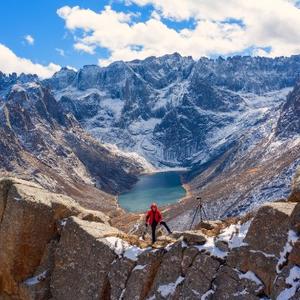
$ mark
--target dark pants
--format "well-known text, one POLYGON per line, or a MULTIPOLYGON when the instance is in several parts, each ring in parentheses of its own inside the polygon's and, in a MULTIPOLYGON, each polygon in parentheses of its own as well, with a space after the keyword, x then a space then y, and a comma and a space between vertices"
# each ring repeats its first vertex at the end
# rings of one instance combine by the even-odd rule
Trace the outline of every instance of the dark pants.
MULTIPOLYGON (((156 228, 158 224, 155 220, 154 220, 152 224, 151 223, 152 235, 152 243, 155 243, 156 239, 156 228)), ((159 223, 164 226, 168 232, 169 233, 171 233, 171 231, 167 225, 166 222, 163 221, 159 223)))

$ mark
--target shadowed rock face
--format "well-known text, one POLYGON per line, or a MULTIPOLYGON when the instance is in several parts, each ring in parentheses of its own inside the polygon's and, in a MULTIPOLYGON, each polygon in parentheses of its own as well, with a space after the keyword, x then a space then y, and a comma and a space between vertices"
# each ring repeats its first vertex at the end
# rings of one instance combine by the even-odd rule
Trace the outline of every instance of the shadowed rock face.
MULTIPOLYGON (((255 273, 264 284, 266 294, 270 295, 276 278, 281 271, 284 265, 288 264, 286 257, 282 257, 282 251, 290 241, 288 241, 288 233, 291 228, 291 222, 294 218, 293 214, 297 209, 297 204, 290 202, 276 202, 274 203, 267 204, 260 208, 251 224, 246 237, 244 240, 247 246, 241 247, 241 250, 238 249, 229 255, 228 259, 229 265, 233 267, 235 266, 240 270, 244 272, 250 271, 255 273)), ((289 251, 286 255, 290 253, 289 251)))
POLYGON ((0 180, 0 299, 44 300, 49 299, 58 300, 119 299, 130 300, 159 299, 199 299, 206 296, 213 300, 228 299, 260 299, 265 296, 274 299, 289 292, 292 299, 297 299, 299 293, 300 267, 299 254, 300 231, 299 221, 300 207, 298 202, 275 202, 263 206, 247 218, 227 221, 188 232, 176 232, 168 237, 160 236, 154 250, 149 245, 149 241, 140 241, 137 236, 125 234, 109 224, 109 218, 99 212, 85 210, 69 197, 45 191, 41 186, 20 180, 7 178, 0 180), (216 225, 220 230, 215 230, 216 225))
POLYGON ((51 286, 52 294, 55 299, 86 299, 90 298, 97 299, 109 299, 110 288, 107 275, 111 269, 111 265, 116 257, 115 253, 110 247, 102 238, 106 236, 111 236, 118 233, 118 230, 109 226, 99 223, 82 222, 76 219, 70 219, 67 223, 60 240, 59 245, 56 251, 54 269, 51 280, 51 286))
POLYGON ((276 133, 279 137, 286 138, 296 135, 300 133, 300 81, 295 87, 292 92, 288 95, 287 100, 283 106, 276 130, 276 133))

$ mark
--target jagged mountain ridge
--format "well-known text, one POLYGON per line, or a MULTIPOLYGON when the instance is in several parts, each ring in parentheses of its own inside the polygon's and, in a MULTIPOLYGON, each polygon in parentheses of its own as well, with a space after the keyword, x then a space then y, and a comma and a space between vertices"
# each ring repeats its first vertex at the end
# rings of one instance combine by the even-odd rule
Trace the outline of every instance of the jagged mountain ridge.
MULTIPOLYGON (((294 86, 300 77, 300 56, 282 57, 273 59, 257 57, 234 57, 226 59, 219 58, 215 60, 204 58, 195 61, 190 57, 182 57, 177 53, 160 57, 150 57, 142 61, 138 60, 127 62, 116 62, 104 68, 96 66, 85 66, 77 72, 64 68, 44 83, 53 89, 56 97, 67 112, 72 112, 85 128, 101 141, 115 144, 122 149, 134 151, 142 155, 157 166, 191 166, 196 158, 206 160, 201 156, 210 146, 211 140, 207 137, 219 129, 223 129, 232 123, 237 123, 239 114, 253 110, 253 106, 249 99, 249 94, 253 94, 253 99, 262 95, 294 86)), ((236 132, 242 135, 241 126, 236 132)), ((266 106, 269 110, 275 108, 266 106)), ((254 115, 254 121, 259 118, 254 115)))

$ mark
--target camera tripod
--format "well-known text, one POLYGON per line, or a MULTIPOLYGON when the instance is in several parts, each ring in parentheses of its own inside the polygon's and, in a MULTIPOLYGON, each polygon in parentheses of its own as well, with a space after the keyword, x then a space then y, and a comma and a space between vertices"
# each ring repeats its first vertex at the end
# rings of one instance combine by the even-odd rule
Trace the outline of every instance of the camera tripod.
POLYGON ((195 199, 199 201, 196 207, 195 213, 194 213, 192 221, 190 225, 189 231, 190 229, 191 231, 194 222, 196 218, 197 215, 199 215, 201 224, 204 219, 208 219, 204 207, 202 203, 202 198, 200 197, 198 197, 195 199))

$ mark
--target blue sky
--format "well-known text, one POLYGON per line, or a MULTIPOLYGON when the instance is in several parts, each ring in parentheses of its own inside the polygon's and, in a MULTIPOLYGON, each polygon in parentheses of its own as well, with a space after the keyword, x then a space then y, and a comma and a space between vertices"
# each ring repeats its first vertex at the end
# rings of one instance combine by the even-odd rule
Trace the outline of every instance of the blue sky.
MULTIPOLYGON (((56 10, 65 5, 74 6, 79 5, 83 8, 89 8, 98 11, 102 10, 106 1, 93 0, 73 1, 51 0, 5 0, 0 2, 0 10, 1 14, 0 23, 0 43, 4 44, 15 52, 19 56, 25 57, 42 64, 47 64, 52 61, 60 65, 69 65, 78 68, 85 64, 97 64, 97 60, 96 56, 92 56, 83 52, 74 51, 73 46, 73 36, 64 28, 64 21, 57 15, 56 10), (34 45, 30 45, 24 41, 24 37, 29 34, 35 39, 34 45), (56 49, 60 49, 64 50, 66 56, 62 57, 56 49)), ((106 55, 105 51, 96 51, 101 55, 106 55)))
POLYGON ((229 0, 225 1, 217 0, 112 0, 108 1, 94 0, 2 0, 0 4, 0 70, 6 73, 17 72, 36 73, 43 77, 48 77, 62 66, 79 68, 86 64, 98 64, 104 66, 116 60, 131 60, 137 58, 142 59, 151 55, 159 56, 168 53, 178 52, 183 55, 191 55, 196 59, 202 56, 214 57, 239 54, 265 56, 291 55, 300 53, 300 16, 299 1, 285 0, 229 0))

